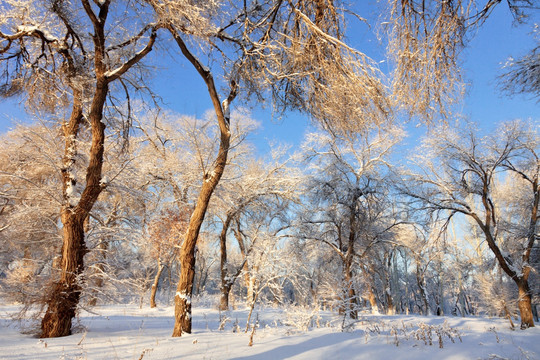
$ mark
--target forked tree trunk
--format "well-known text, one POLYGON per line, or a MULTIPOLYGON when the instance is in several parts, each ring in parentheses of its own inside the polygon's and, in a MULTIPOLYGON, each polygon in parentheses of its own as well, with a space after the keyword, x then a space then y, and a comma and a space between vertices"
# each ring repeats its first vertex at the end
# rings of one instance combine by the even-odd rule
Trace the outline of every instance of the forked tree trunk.
POLYGON ((484 190, 482 194, 482 201, 485 211, 485 219, 483 222, 477 214, 471 213, 470 215, 477 223, 485 235, 486 241, 488 245, 502 269, 516 284, 518 288, 518 307, 520 312, 521 322, 521 329, 525 329, 530 327, 534 327, 534 319, 531 302, 531 294, 528 282, 528 278, 531 270, 530 264, 530 257, 532 249, 537 240, 536 233, 537 225, 539 217, 538 213, 540 202, 540 187, 538 183, 538 178, 528 179, 525 175, 525 179, 531 182, 534 197, 529 221, 527 239, 527 245, 522 255, 521 260, 524 265, 518 272, 510 261, 504 256, 496 241, 496 236, 492 234, 492 227, 496 224, 494 214, 495 210, 489 195, 487 184, 484 184, 484 190))
MULTIPOLYGON (((157 35, 155 26, 151 28, 151 32, 147 45, 115 70, 109 73, 105 29, 110 3, 107 1, 96 3, 100 11, 97 15, 88 0, 81 0, 85 12, 92 24, 93 30, 92 39, 94 47, 92 56, 94 67, 95 86, 86 120, 90 123, 91 133, 91 141, 84 189, 79 199, 73 196, 74 187, 76 183, 72 170, 75 161, 79 128, 83 120, 83 99, 82 86, 71 86, 73 93, 73 106, 69 122, 64 126, 65 144, 64 162, 62 170, 64 203, 62 209, 63 239, 60 280, 54 284, 53 290, 47 302, 48 307, 41 325, 41 337, 56 337, 70 335, 71 322, 75 314, 81 291, 78 277, 84 270, 83 260, 86 249, 84 234, 84 222, 101 192, 106 185, 101 183, 105 137, 105 125, 103 121, 103 111, 111 82, 119 78, 151 51, 157 35)), ((65 46, 58 50, 66 60, 68 74, 68 82, 75 81, 79 71, 71 54, 65 46)), ((68 29, 73 37, 72 29, 68 29)))

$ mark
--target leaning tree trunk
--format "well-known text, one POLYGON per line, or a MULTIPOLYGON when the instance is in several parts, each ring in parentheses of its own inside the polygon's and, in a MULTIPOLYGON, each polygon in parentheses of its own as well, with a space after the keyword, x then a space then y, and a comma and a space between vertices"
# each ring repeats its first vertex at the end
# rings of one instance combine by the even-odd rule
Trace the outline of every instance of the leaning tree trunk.
POLYGON ((165 267, 161 261, 161 259, 158 259, 158 267, 157 272, 155 276, 154 281, 151 288, 150 303, 150 307, 154 309, 157 305, 155 300, 157 292, 160 277, 165 267))
POLYGON ((181 273, 175 296, 175 324, 172 336, 177 337, 182 335, 182 333, 191 333, 191 300, 193 289, 193 283, 195 272, 195 249, 199 234, 211 196, 223 173, 226 163, 229 147, 230 133, 228 130, 228 119, 227 126, 221 132, 221 138, 220 147, 216 161, 216 165, 210 174, 205 174, 202 187, 193 213, 191 217, 186 237, 181 247, 180 258, 181 273))
POLYGON ((207 67, 201 64, 199 60, 192 54, 179 34, 173 26, 169 25, 167 27, 183 54, 195 68, 207 86, 217 119, 220 132, 220 143, 218 153, 212 171, 204 175, 203 182, 196 205, 190 220, 185 240, 181 248, 180 257, 181 273, 175 296, 175 323, 172 336, 178 337, 185 333, 191 333, 191 300, 193 289, 193 282, 195 274, 195 249, 199 234, 212 194, 220 180, 226 166, 231 137, 230 126, 230 116, 229 107, 236 96, 237 86, 235 82, 231 81, 231 89, 227 98, 221 104, 214 82, 213 76, 207 67))
POLYGON ((70 334, 71 322, 76 310, 79 301, 81 289, 79 283, 79 278, 84 269, 84 257, 86 250, 84 235, 84 224, 85 220, 103 188, 102 184, 100 184, 103 159, 105 125, 101 121, 101 116, 97 122, 92 124, 92 144, 90 152, 90 161, 87 169, 86 186, 77 205, 73 206, 71 198, 67 195, 67 203, 62 209, 63 241, 61 257, 61 269, 60 280, 53 285, 53 290, 47 302, 48 307, 41 325, 41 338, 66 336, 70 334))

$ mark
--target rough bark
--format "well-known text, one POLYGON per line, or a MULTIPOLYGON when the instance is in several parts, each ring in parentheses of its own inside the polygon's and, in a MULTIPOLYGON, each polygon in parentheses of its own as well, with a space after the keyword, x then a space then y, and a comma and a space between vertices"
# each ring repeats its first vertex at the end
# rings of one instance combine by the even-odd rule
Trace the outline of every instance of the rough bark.
POLYGON ((60 280, 53 285, 52 292, 47 302, 48 307, 41 324, 41 338, 66 336, 71 334, 71 330, 72 320, 75 316, 76 310, 80 297, 81 288, 79 284, 78 278, 81 274, 84 267, 83 259, 86 252, 86 247, 84 241, 83 219, 78 218, 67 210, 62 215, 62 220, 64 228, 63 233, 63 243, 61 261, 61 275, 60 280))
POLYGON ((87 215, 80 211, 76 212, 70 201, 67 189, 75 184, 71 171, 77 154, 76 140, 78 136, 81 123, 83 118, 82 95, 80 91, 74 91, 74 99, 70 119, 63 127, 65 142, 63 165, 62 171, 64 202, 61 213, 61 220, 63 225, 62 246, 60 261, 60 279, 53 284, 51 293, 47 295, 47 309, 41 323, 41 338, 66 336, 71 334, 71 325, 80 297, 80 287, 78 279, 84 268, 84 256, 86 252, 86 246, 84 240, 84 223, 87 215))
POLYGON ((527 280, 521 280, 516 282, 518 287, 518 292, 519 296, 518 305, 521 317, 521 329, 525 329, 527 328, 534 327, 534 321, 532 308, 531 301, 531 292, 527 280))

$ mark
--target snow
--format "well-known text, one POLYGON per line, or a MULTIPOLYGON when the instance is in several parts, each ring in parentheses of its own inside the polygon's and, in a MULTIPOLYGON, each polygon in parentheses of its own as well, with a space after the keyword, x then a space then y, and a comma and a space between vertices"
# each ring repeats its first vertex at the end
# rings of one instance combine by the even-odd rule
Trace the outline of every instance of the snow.
POLYGON ((100 181, 100 185, 103 186, 104 186, 108 185, 109 181, 108 177, 107 176, 103 176, 100 181))
POLYGON ((175 297, 178 297, 183 300, 188 304, 191 304, 191 297, 186 294, 187 293, 176 292, 175 297))
MULTIPOLYGON (((111 305, 92 308, 92 313, 82 311, 77 331, 71 336, 61 338, 41 339, 20 333, 17 323, 9 321, 7 316, 18 311, 16 306, 2 305, 0 309, 0 358, 7 359, 235 359, 308 359, 436 359, 440 360, 477 359, 540 359, 540 327, 511 331, 507 320, 486 318, 434 317, 397 315, 391 316, 364 314, 358 322, 349 327, 349 331, 341 331, 344 318, 325 312, 315 314, 306 310, 306 318, 311 324, 309 331, 301 331, 285 318, 292 312, 272 308, 256 309, 260 325, 255 333, 252 347, 248 346, 251 331, 245 334, 238 324, 246 324, 247 310, 227 311, 228 320, 223 331, 219 331, 220 315, 216 309, 199 307, 195 309, 193 316, 193 333, 177 338, 171 337, 174 320, 174 307, 140 309, 134 305, 111 305), (443 348, 439 348, 438 333, 442 334, 443 348), (428 345, 429 337, 425 334, 431 334, 433 345, 428 345), (449 337, 446 333, 453 333, 453 343, 449 337)), ((297 316, 292 323, 301 321, 296 311, 297 316)))
POLYGON ((52 36, 52 34, 46 30, 40 29, 36 26, 32 25, 21 25, 17 27, 17 32, 22 32, 31 33, 35 31, 39 31, 47 41, 52 42, 58 41, 57 37, 52 36))

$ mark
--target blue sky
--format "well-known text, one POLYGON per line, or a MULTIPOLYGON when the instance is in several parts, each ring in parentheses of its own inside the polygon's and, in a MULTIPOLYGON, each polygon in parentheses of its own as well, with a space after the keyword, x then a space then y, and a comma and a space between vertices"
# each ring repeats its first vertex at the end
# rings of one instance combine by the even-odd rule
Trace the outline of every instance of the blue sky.
MULTIPOLYGON (((497 122, 516 118, 536 120, 540 120, 540 104, 529 95, 519 95, 512 97, 500 94, 496 87, 496 77, 501 72, 500 68, 509 56, 520 57, 535 46, 535 41, 531 34, 533 22, 540 22, 539 10, 527 25, 515 26, 507 6, 504 2, 498 5, 486 22, 476 33, 463 54, 465 77, 469 84, 467 95, 463 104, 463 114, 477 123, 482 131, 490 131, 497 122)), ((190 65, 169 57, 164 57, 160 64, 161 69, 153 80, 155 89, 163 98, 165 106, 178 113, 199 116, 212 106, 203 82, 190 65)), ((294 112, 281 119, 273 119, 270 111, 257 106, 253 110, 253 117, 262 123, 261 129, 250 137, 255 142, 260 152, 265 152, 268 141, 288 142, 294 145, 300 143, 309 123, 307 118, 294 112)), ((380 47, 368 27, 364 23, 357 22, 349 25, 349 41, 357 48, 378 60, 384 60, 384 49, 380 47)), ((12 121, 31 121, 25 114, 19 99, 0 100, 0 133, 6 132, 12 125, 12 121)), ((410 123, 407 127, 413 135, 420 132, 410 123)), ((410 147, 416 140, 416 135, 407 141, 410 147)), ((369 18, 373 15, 360 13, 369 18)))

